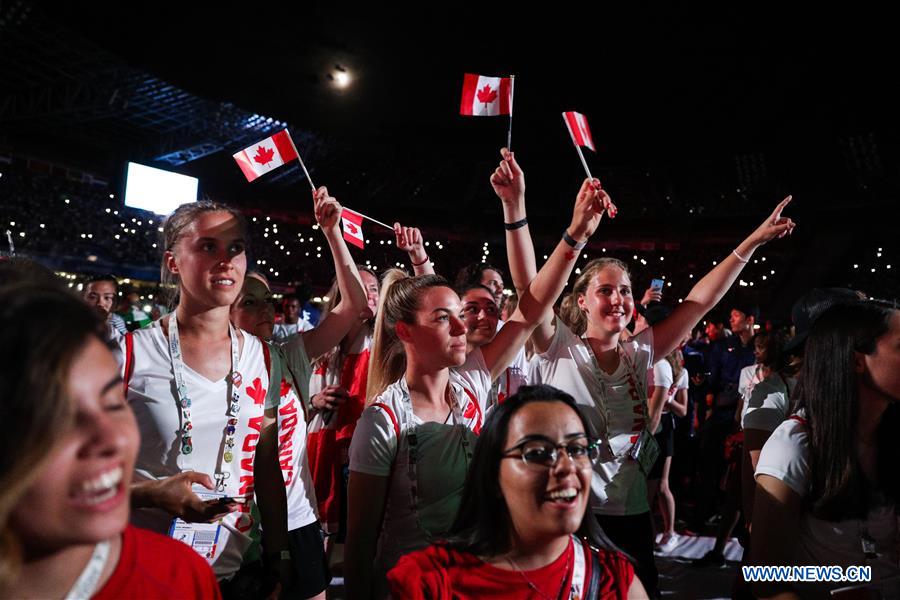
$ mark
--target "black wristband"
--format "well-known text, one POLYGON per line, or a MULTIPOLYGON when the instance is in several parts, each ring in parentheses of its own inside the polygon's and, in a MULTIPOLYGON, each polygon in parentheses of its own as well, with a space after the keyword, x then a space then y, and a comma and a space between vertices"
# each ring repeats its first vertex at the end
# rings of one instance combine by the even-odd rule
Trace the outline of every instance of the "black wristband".
POLYGON ((579 250, 583 249, 586 245, 587 241, 581 242, 577 241, 568 234, 567 230, 564 230, 564 235, 563 233, 562 239, 575 250, 579 250))
POLYGON ((512 231, 520 228, 528 224, 527 217, 512 223, 504 223, 504 226, 507 231, 512 231))
POLYGON ((430 259, 426 254, 426 259, 419 263, 415 263, 411 261, 412 266, 414 267, 418 267, 424 265, 430 261, 430 259))

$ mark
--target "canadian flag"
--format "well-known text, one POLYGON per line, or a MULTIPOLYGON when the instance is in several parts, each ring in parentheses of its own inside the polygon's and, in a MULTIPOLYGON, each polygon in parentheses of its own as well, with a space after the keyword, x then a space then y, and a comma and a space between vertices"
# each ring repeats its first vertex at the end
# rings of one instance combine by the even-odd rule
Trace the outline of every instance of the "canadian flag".
POLYGON ((344 207, 341 214, 343 230, 343 236, 346 242, 353 244, 364 250, 364 238, 362 228, 362 224, 363 216, 344 207))
POLYGON ((580 113, 572 111, 561 113, 571 136, 574 144, 586 147, 595 152, 596 151, 589 128, 586 117, 580 113))
POLYGON ((512 109, 511 77, 491 77, 466 73, 464 77, 460 114, 466 116, 486 116, 509 115, 512 109))
POLYGON ((298 156, 288 130, 285 129, 233 155, 239 167, 249 182, 299 157, 298 156))

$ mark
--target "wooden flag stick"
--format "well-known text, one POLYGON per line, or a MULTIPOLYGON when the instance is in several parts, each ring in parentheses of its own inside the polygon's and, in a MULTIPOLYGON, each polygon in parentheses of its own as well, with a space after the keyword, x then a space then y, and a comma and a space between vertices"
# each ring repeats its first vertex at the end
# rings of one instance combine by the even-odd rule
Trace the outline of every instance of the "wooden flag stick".
POLYGON ((515 75, 510 75, 510 100, 509 123, 507 145, 507 150, 511 152, 512 150, 511 145, 513 114, 514 87, 515 75))
POLYGON ((296 155, 303 171, 311 187, 313 194, 315 194, 317 190, 311 179, 310 175, 304 163, 300 154, 297 149, 289 132, 287 136, 296 155))

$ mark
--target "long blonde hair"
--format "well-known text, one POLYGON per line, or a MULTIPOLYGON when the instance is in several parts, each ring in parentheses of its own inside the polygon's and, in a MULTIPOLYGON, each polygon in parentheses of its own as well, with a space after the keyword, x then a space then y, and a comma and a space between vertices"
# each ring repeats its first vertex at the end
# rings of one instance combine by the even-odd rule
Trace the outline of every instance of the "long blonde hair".
POLYGON ((406 358, 403 346, 396 334, 396 326, 398 322, 411 323, 415 322, 415 314, 420 305, 419 300, 423 291, 436 287, 451 287, 443 277, 436 275, 423 275, 411 277, 405 272, 399 269, 391 269, 384 273, 374 329, 373 347, 371 351, 366 392, 367 403, 370 403, 403 375, 406 369, 406 358))
POLYGON ((605 257, 589 261, 575 282, 571 294, 564 299, 560 307, 560 319, 571 329, 573 333, 579 336, 583 335, 587 327, 587 317, 578 304, 578 298, 586 293, 591 280, 598 273, 607 267, 615 267, 620 269, 630 278, 630 274, 626 265, 620 260, 609 257, 605 257))

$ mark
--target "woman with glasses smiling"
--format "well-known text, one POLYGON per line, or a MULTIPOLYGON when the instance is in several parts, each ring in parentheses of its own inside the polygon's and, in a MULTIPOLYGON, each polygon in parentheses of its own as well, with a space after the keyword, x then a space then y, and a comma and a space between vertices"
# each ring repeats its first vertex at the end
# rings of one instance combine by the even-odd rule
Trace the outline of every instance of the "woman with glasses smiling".
POLYGON ((593 466, 599 455, 598 443, 588 437, 588 425, 570 395, 550 386, 525 386, 491 412, 476 446, 460 509, 447 541, 404 556, 388 576, 395 598, 529 598, 551 600, 578 598, 643 598, 646 593, 627 558, 613 547, 587 510, 593 466))

